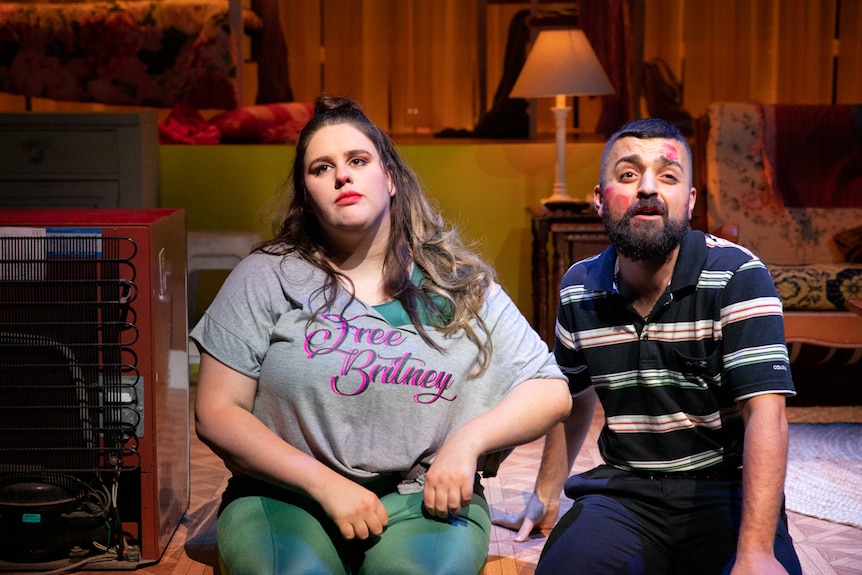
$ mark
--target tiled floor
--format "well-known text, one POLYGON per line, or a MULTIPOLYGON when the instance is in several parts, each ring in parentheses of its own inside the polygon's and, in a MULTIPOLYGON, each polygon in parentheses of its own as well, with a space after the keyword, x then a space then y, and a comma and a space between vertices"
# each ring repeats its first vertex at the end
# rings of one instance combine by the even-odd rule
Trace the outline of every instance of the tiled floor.
MULTIPOLYGON (((215 547, 215 518, 219 496, 225 485, 228 474, 221 462, 191 433, 191 472, 192 482, 190 507, 159 564, 136 570, 137 574, 156 575, 218 575, 215 547)), ((862 530, 790 513, 791 531, 806 575, 845 575, 862 573, 862 530)), ((516 512, 521 509, 532 488, 542 444, 538 441, 516 449, 504 463, 497 477, 485 480, 486 491, 493 513, 516 512)), ((483 575, 533 575, 537 560, 545 541, 545 535, 539 533, 526 543, 513 543, 511 531, 495 526, 493 531, 489 559, 483 575)), ((597 417, 584 449, 575 466, 575 471, 589 469, 600 459, 594 442, 599 428, 597 417)), ((806 408, 797 408, 791 418, 805 420, 806 408)))

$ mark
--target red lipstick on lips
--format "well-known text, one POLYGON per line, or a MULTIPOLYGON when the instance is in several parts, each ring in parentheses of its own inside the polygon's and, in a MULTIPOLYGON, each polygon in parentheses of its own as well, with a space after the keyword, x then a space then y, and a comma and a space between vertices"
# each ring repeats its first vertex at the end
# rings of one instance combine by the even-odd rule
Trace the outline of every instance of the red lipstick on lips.
POLYGON ((353 191, 348 191, 342 193, 337 196, 335 203, 339 205, 349 205, 357 202, 362 198, 361 194, 353 191))

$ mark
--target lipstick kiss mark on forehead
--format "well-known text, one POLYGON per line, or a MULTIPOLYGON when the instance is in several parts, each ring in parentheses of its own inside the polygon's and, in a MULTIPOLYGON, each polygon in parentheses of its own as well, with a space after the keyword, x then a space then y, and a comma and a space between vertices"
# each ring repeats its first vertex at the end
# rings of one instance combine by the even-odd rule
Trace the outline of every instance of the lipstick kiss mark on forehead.
POLYGON ((679 162, 679 153, 674 145, 670 143, 665 143, 663 147, 663 152, 666 157, 670 160, 675 162, 679 162))

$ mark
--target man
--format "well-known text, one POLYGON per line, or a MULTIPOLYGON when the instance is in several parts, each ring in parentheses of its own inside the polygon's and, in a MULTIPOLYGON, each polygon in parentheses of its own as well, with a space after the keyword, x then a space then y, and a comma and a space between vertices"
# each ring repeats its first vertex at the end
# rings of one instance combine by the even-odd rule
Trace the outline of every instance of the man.
POLYGON ((732 574, 802 573, 787 529, 783 501, 787 445, 785 397, 795 395, 784 336, 781 303, 764 263, 742 247, 688 228, 697 193, 692 184, 692 154, 683 136, 671 123, 649 118, 630 122, 608 140, 601 162, 599 183, 594 190, 594 203, 608 230, 611 246, 602 253, 573 265, 563 278, 555 337, 556 360, 568 378, 575 405, 569 418, 548 435, 533 496, 521 516, 503 518, 497 523, 519 531, 515 540, 524 540, 534 528, 555 521, 562 487, 574 503, 550 533, 537 568, 536 575, 627 573, 732 574), (598 446, 606 464, 565 480, 592 421, 597 396, 606 415, 598 446))

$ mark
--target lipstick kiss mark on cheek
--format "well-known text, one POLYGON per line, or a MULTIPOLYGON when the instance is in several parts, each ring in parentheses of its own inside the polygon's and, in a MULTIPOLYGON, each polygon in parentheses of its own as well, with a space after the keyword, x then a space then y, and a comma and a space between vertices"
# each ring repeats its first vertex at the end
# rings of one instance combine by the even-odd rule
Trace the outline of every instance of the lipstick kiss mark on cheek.
POLYGON ((665 156, 670 160, 675 162, 679 162, 679 154, 676 148, 672 144, 666 143, 668 144, 664 144, 663 149, 665 156))
POLYGON ((606 190, 606 205, 612 212, 619 213, 625 213, 631 204, 632 198, 619 194, 615 194, 611 193, 611 190, 606 190))

